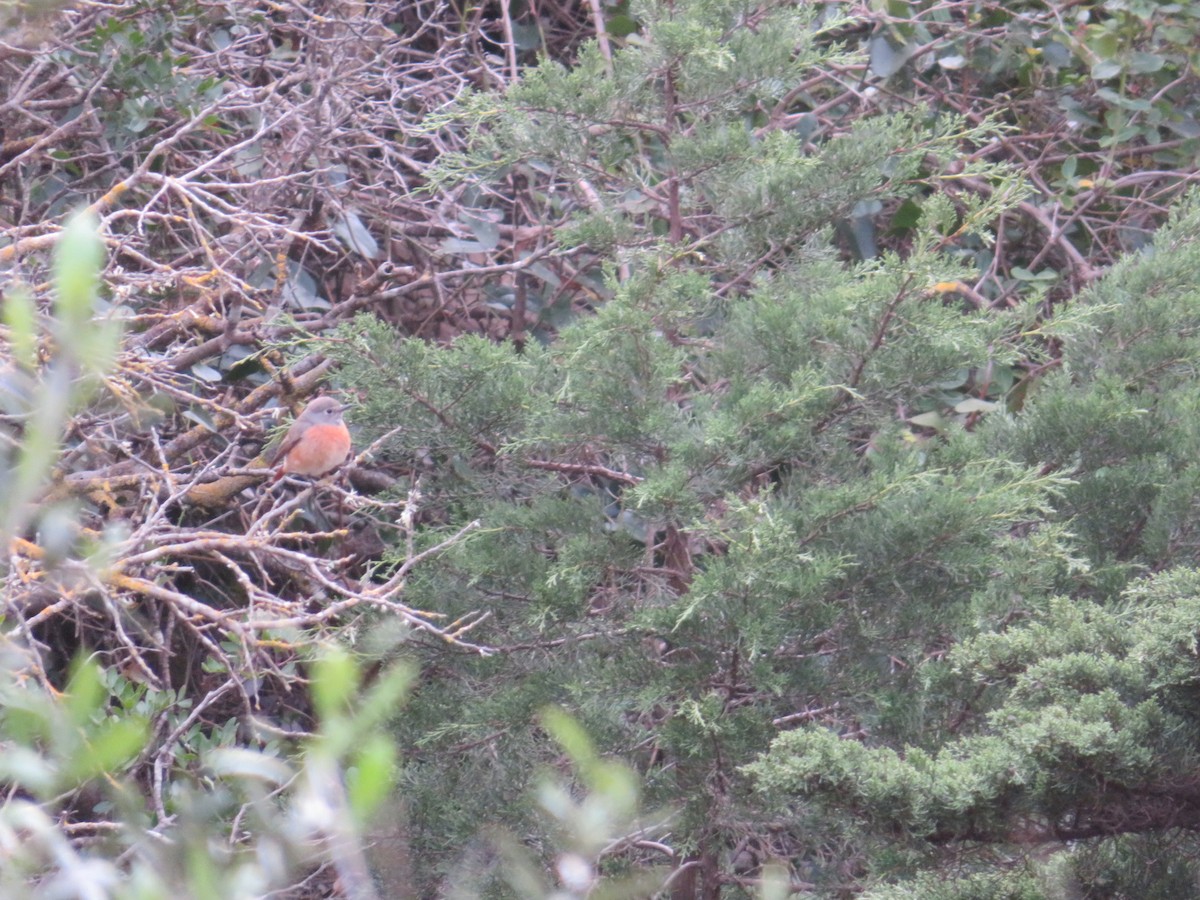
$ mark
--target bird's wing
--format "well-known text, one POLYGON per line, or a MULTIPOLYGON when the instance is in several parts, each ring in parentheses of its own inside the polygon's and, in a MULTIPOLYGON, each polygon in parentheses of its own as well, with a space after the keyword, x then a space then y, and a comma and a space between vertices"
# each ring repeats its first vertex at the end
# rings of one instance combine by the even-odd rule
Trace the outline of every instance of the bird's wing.
POLYGON ((283 439, 270 457, 269 467, 273 467, 280 463, 286 455, 292 449, 297 445, 305 430, 300 421, 295 421, 283 439))

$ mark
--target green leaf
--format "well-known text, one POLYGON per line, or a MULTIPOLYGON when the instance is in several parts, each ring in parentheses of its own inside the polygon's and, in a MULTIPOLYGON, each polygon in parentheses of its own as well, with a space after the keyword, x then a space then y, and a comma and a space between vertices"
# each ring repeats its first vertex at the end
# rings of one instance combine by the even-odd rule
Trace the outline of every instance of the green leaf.
POLYGON ((322 720, 344 716, 349 707, 350 699, 358 690, 361 675, 358 665, 347 651, 336 645, 330 645, 323 648, 313 668, 311 691, 318 718, 322 720))
POLYGON ((937 430, 944 430, 947 424, 945 419, 937 410, 920 414, 907 418, 909 422, 920 427, 929 428, 937 430))
POLYGON ((388 799, 394 787, 398 755, 393 740, 377 733, 368 737, 356 755, 347 773, 348 800, 351 811, 359 822, 366 821, 382 802, 388 799))
POLYGON ((606 31, 610 36, 619 38, 627 36, 636 32, 639 27, 637 21, 630 16, 625 14, 615 14, 606 19, 606 31))
POLYGON ((785 865, 771 863, 763 867, 761 877, 760 900, 786 900, 791 894, 789 872, 785 865))
POLYGON ((543 709, 540 715, 541 724, 566 753, 577 767, 583 768, 596 762, 596 754, 590 738, 576 720, 558 707, 551 706, 543 709))
POLYGON ((79 212, 69 221, 56 246, 54 264, 57 292, 55 316, 70 334, 91 320, 99 282, 99 273, 104 263, 104 246, 97 233, 98 224, 93 215, 87 212, 79 212))
POLYGON ((89 659, 77 659, 64 695, 65 708, 71 721, 77 726, 82 726, 88 723, 104 701, 107 695, 100 668, 95 662, 89 659))
POLYGON ((858 257, 863 260, 874 259, 878 254, 874 216, 881 210, 882 206, 878 200, 859 201, 851 213, 849 231, 858 257))
POLYGON ((478 241, 454 238, 447 238, 440 243, 439 248, 441 253, 449 255, 461 255, 486 252, 489 248, 482 243, 478 241))
POLYGON ((500 229, 497 223, 481 216, 463 215, 462 220, 472 232, 479 243, 486 251, 494 250, 499 244, 500 240, 500 229))
POLYGON ((540 49, 542 45, 542 30, 536 22, 525 22, 513 21, 512 28, 513 43, 518 50, 527 51, 540 49))
POLYGON ((211 383, 219 382, 223 377, 221 373, 211 366, 203 363, 196 363, 191 368, 192 374, 201 380, 211 383))
POLYGON ((140 717, 127 716, 117 719, 110 719, 90 734, 86 741, 86 752, 75 754, 70 771, 74 777, 84 780, 103 774, 115 772, 139 754, 145 746, 148 730, 148 722, 140 717))
POLYGON ((1072 65, 1074 57, 1069 48, 1065 45, 1056 41, 1050 41, 1043 46, 1043 57, 1052 68, 1061 69, 1072 65))
POLYGON ((31 371, 35 367, 37 359, 37 307, 29 293, 20 287, 7 293, 0 308, 4 323, 9 330, 9 348, 15 363, 31 371))
POLYGON ((870 67, 871 73, 885 80, 900 71, 911 56, 912 48, 907 45, 897 45, 886 32, 879 32, 868 41, 870 67))
POLYGON ((375 681, 361 699, 356 712, 354 723, 355 731, 375 728, 395 713, 403 701, 416 677, 416 667, 407 663, 399 663, 393 665, 377 676, 375 681))
POLYGON ((1010 270, 1013 277, 1021 281, 1029 282, 1052 283, 1058 280, 1058 273, 1050 269, 1045 269, 1035 273, 1023 267, 1015 266, 1010 270))
POLYGON ((380 254, 380 247, 364 223, 356 212, 348 209, 343 212, 334 222, 331 228, 332 232, 345 246, 367 259, 377 259, 380 254))
POLYGON ((891 220, 891 229, 896 230, 904 230, 914 228, 920 223, 923 213, 922 207, 911 199, 906 199, 896 208, 891 220))
POLYGON ((1135 51, 1130 55, 1129 67, 1130 71, 1139 74, 1148 74, 1161 70, 1165 64, 1165 58, 1158 54, 1139 51, 1135 51))
POLYGON ((197 408, 184 410, 181 414, 184 418, 197 424, 205 428, 214 434, 218 434, 219 430, 208 411, 203 408, 199 407, 197 408))
POLYGON ((256 751, 235 747, 219 747, 210 751, 205 755, 204 762, 217 776, 225 778, 241 778, 259 780, 275 786, 284 784, 293 778, 294 772, 285 762, 256 751))
POLYGON ((1114 59, 1121 51, 1121 38, 1106 24, 1088 25, 1085 31, 1085 40, 1088 47, 1101 61, 1114 59))
POLYGON ((997 408, 997 404, 993 402, 977 398, 969 398, 957 403, 954 407, 955 411, 959 413, 986 412, 991 411, 997 408))
POLYGON ((0 780, 20 786, 36 794, 44 796, 56 790, 59 784, 59 773, 57 767, 41 753, 29 747, 8 743, 0 757, 0 780))
POLYGON ((286 305, 306 310, 311 309, 321 310, 330 308, 330 302, 318 294, 319 289, 316 279, 302 266, 289 259, 287 263, 287 270, 288 274, 282 290, 282 297, 286 305))

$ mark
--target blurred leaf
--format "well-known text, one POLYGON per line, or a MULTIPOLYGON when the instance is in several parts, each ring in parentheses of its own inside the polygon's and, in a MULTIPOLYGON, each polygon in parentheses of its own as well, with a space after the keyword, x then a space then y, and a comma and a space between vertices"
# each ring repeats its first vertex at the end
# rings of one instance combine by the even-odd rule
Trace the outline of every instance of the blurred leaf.
POLYGON ((603 805, 606 817, 610 819, 615 816, 619 819, 632 814, 636 808, 639 791, 638 780, 632 771, 622 763, 614 761, 602 761, 589 768, 586 781, 593 794, 587 801, 603 805))
POLYGON ((98 374, 107 371, 114 364, 120 347, 121 327, 118 321, 109 320, 92 323, 90 328, 83 331, 76 345, 75 354, 82 368, 91 373, 98 374))
POLYGON ((959 413, 984 412, 993 410, 997 408, 997 404, 993 402, 977 398, 968 398, 954 405, 955 411, 959 413))
POLYGON ((872 259, 878 256, 878 245, 876 239, 876 230, 874 218, 882 209, 882 204, 878 199, 860 201, 855 205, 850 218, 849 231, 855 251, 859 259, 865 260, 872 259))
POLYGON ((347 651, 338 646, 324 646, 313 666, 311 692, 318 719, 323 720, 344 716, 348 709, 350 698, 358 691, 360 680, 359 666, 347 651))
POLYGON ((1135 51, 1130 55, 1129 70, 1138 74, 1147 74, 1157 72, 1165 66, 1165 58, 1158 54, 1140 51, 1135 51))
POLYGON ((52 740, 54 732, 54 715, 60 708, 57 701, 50 701, 38 688, 21 688, 9 693, 4 699, 4 736, 25 744, 52 740))
POLYGON ((917 426, 939 430, 944 430, 947 424, 943 416, 937 411, 926 412, 915 416, 909 417, 907 421, 917 426))
POLYGON ((786 866, 771 863, 764 866, 762 870, 760 892, 760 900, 786 900, 791 894, 789 873, 786 866))
POLYGON ((0 780, 20 786, 27 790, 40 796, 45 796, 55 790, 58 783, 58 768, 41 753, 29 747, 8 742, 0 756, 0 780))
POLYGON ((490 249, 483 244, 477 241, 454 238, 447 238, 440 243, 439 248, 443 254, 469 254, 485 252, 490 249))
POLYGON ((1091 69, 1091 76, 1094 80, 1101 81, 1113 78, 1119 75, 1122 70, 1121 64, 1115 61, 1109 60, 1101 60, 1093 65, 1091 69))
POLYGON ((912 48, 908 45, 897 44, 887 32, 878 32, 868 40, 870 71, 879 78, 887 79, 901 70, 912 54, 912 48))
POLYGON ((905 199, 896 209, 892 216, 891 227, 893 231, 897 231, 916 227, 921 220, 923 212, 921 206, 911 199, 905 199))
POLYGON ((104 247, 97 233, 98 223, 93 215, 85 211, 77 214, 70 219, 56 246, 54 264, 57 293, 54 313, 69 334, 91 321, 99 279, 99 273, 104 263, 104 247))
POLYGON ((182 411, 181 415, 186 419, 200 425, 216 435, 219 431, 205 408, 198 407, 193 409, 189 409, 182 411))
POLYGON ((513 42, 516 48, 521 51, 539 50, 542 46, 542 38, 541 29, 536 22, 515 21, 512 25, 513 42))
POLYGON ((79 509, 74 503, 47 504, 40 510, 36 524, 36 541, 43 549, 46 568, 52 568, 66 559, 75 551, 80 532, 79 509))
POLYGON ((495 249, 500 243, 500 227, 496 222, 480 216, 464 215, 461 219, 471 231, 481 246, 488 251, 495 249))
POLYGON ((73 764, 66 772, 71 779, 82 781, 104 774, 115 772, 137 756, 144 749, 148 731, 148 722, 140 717, 126 716, 120 718, 110 719, 92 731, 86 739, 87 752, 75 754, 71 760, 73 764))
POLYGON ((9 330, 9 348, 15 363, 31 371, 35 367, 37 358, 37 308, 29 292, 19 287, 6 293, 0 308, 4 323, 9 330))
POLYGON ((0 410, 11 415, 18 415, 26 413, 33 403, 37 385, 35 378, 29 373, 13 367, 0 366, 0 410))
POLYGON ((77 726, 81 727, 89 723, 93 715, 106 700, 107 692, 102 681, 100 667, 91 659, 81 658, 76 660, 64 696, 65 708, 71 721, 77 726))
POLYGON ((355 211, 347 209, 334 222, 331 229, 334 234, 345 246, 367 259, 377 259, 380 254, 380 247, 364 223, 355 211))
POLYGON ((259 752, 237 747, 219 747, 207 753, 204 759, 205 765, 213 771, 217 776, 227 778, 246 778, 264 781, 273 785, 282 785, 294 777, 294 771, 284 762, 259 752))
POLYGON ((410 689, 417 673, 415 667, 408 663, 396 663, 377 675, 374 682, 361 698, 357 708, 355 724, 358 729, 370 729, 376 727, 384 722, 395 713, 410 689))
POLYGON ((377 733, 369 736, 352 761, 346 775, 349 805, 357 821, 364 822, 390 797, 395 784, 397 754, 394 741, 382 734, 377 733))
POLYGON ((1074 58, 1069 48, 1063 44, 1056 41, 1051 41, 1042 46, 1043 57, 1047 63, 1054 68, 1064 68, 1072 65, 1074 58))
POLYGON ((573 764, 581 769, 596 763, 596 754, 590 738, 576 720, 558 707, 549 706, 543 709, 540 715, 541 724, 570 758, 573 764))
POLYGON ((287 270, 288 274, 281 293, 285 305, 302 309, 310 309, 325 310, 331 307, 329 301, 319 296, 317 281, 305 268, 289 259, 287 263, 287 270))
POLYGON ((606 30, 609 35, 618 38, 627 36, 634 33, 638 30, 638 23, 631 16, 624 14, 615 14, 608 17, 606 21, 606 30))
POLYGON ((199 379, 210 383, 222 380, 222 374, 211 366, 203 363, 196 363, 191 368, 191 373, 199 379))

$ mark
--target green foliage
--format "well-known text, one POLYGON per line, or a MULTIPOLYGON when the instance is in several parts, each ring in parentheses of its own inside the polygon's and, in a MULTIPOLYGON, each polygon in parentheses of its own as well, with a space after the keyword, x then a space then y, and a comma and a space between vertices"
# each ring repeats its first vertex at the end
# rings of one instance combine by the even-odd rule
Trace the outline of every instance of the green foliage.
POLYGON ((314 694, 342 699, 322 716, 320 727, 305 749, 264 742, 255 747, 238 738, 236 727, 223 734, 204 734, 189 713, 190 700, 137 685, 85 661, 76 666, 66 692, 57 697, 26 675, 28 660, 13 640, 3 642, 0 735, 7 747, 0 767, 5 782, 15 789, 0 807, 0 832, 10 850, 0 883, 5 898, 44 896, 47 890, 66 896, 133 896, 153 898, 180 896, 252 897, 287 881, 293 868, 329 861, 349 883, 367 876, 359 848, 363 828, 390 794, 396 763, 394 742, 378 731, 381 722, 393 715, 411 677, 406 666, 386 670, 369 689, 362 690, 360 666, 335 647, 318 659, 313 676, 314 694), (177 736, 161 750, 155 766, 180 767, 169 774, 169 791, 157 816, 143 805, 135 781, 152 724, 177 736), (81 796, 109 815, 114 827, 90 847, 73 846, 53 818, 72 809, 72 800, 81 796), (251 828, 249 837, 229 832, 235 818, 251 828), (161 837, 150 841, 145 837, 152 826, 161 837), (347 771, 344 790, 337 772, 347 771))
POLYGON ((1151 248, 1121 260, 1104 280, 1078 298, 1077 306, 1090 314, 1063 342, 1063 372, 1043 380, 1028 392, 1020 418, 996 421, 992 436, 995 452, 1068 474, 1075 483, 1065 490, 1059 512, 1081 538, 1097 571, 1098 585, 1120 585, 1132 567, 1195 565, 1197 521, 1194 500, 1198 473, 1194 462, 1199 452, 1195 382, 1200 353, 1195 272, 1200 263, 1200 207, 1195 196, 1180 205, 1151 248))
POLYGON ((0 449, 0 539, 6 546, 33 514, 30 503, 44 482, 57 455, 61 431, 70 415, 89 397, 101 375, 113 365, 121 330, 115 320, 94 320, 99 299, 98 273, 105 257, 93 217, 80 213, 69 222, 55 248, 55 295, 52 319, 42 321, 27 293, 18 285, 4 302, 4 322, 13 350, 12 362, 3 371, 4 382, 0 400, 6 414, 24 420, 23 438, 18 450, 0 449), (53 349, 44 361, 38 359, 37 347, 40 340, 52 341, 53 349))
MULTIPOLYGON (((1128 260, 1058 323, 1032 304, 1009 311, 945 302, 943 286, 971 280, 987 262, 984 223, 1022 195, 1004 171, 984 166, 964 175, 994 183, 989 202, 955 208, 935 187, 955 144, 984 137, 952 117, 907 113, 856 120, 841 136, 756 132, 753 113, 782 97, 797 61, 839 53, 805 11, 773 10, 771 23, 798 51, 748 59, 732 4, 700 4, 671 11, 649 6, 639 12, 640 36, 609 59, 587 50, 571 70, 549 61, 503 97, 476 95, 464 109, 478 131, 469 152, 443 158, 440 185, 472 184, 470 196, 517 170, 592 185, 569 241, 593 235, 611 260, 604 304, 560 331, 555 342, 519 353, 464 340, 438 351, 361 320, 328 345, 349 382, 375 398, 381 369, 401 387, 374 401, 363 426, 378 435, 398 428, 381 453, 423 461, 422 497, 443 515, 425 541, 478 516, 484 529, 409 583, 413 602, 457 619, 485 610, 497 657, 458 664, 402 726, 432 754, 409 770, 426 879, 449 870, 476 817, 509 801, 549 750, 528 731, 533 711, 550 700, 569 708, 602 744, 622 754, 642 750, 649 802, 679 805, 679 851, 712 860, 769 814, 738 798, 752 772, 775 814, 844 835, 865 824, 859 845, 872 879, 911 875, 929 862, 927 848, 967 840, 1021 846, 1020 823, 1030 818, 1049 836, 1103 837, 1103 813, 1192 759, 1180 755, 1189 734, 1150 690, 1129 646, 1098 657, 1093 643, 1118 611, 1055 598, 1065 592, 1111 602, 1144 555, 1135 542, 1146 512, 1114 535, 1121 510, 1148 511, 1170 476, 1159 518, 1184 507, 1191 453, 1180 454, 1187 367, 1193 213, 1184 209, 1155 252, 1169 260, 1128 260), (883 199, 905 210, 909 248, 848 266, 836 259, 826 227, 883 199), (992 641, 1018 641, 1023 619, 1055 639, 1090 641, 1070 651, 1040 644, 1013 685, 977 658, 992 641), (1062 373, 1017 383, 1052 338, 1063 344, 1062 373), (706 216, 721 222, 716 239, 689 241, 690 227, 706 216), (776 736, 770 757, 744 768, 789 720, 822 722, 776 736), (907 836, 912 853, 885 844, 896 833, 907 836), (463 771, 481 791, 463 798, 463 771), (1155 301, 1135 306, 1126 284, 1155 301), (1124 352, 1144 339, 1144 362, 1124 352)), ((792 834, 785 856, 823 891, 842 886, 825 849, 792 834)), ((978 876, 945 896, 1038 896, 1050 892, 1039 879, 978 876)), ((509 808, 512 826, 541 834, 528 807, 509 808)), ((1033 270, 1024 279, 1036 294, 1049 279, 1033 270)))
MULTIPOLYGON (((985 718, 1000 693, 941 661, 957 643, 1047 609, 1052 595, 1105 585, 1108 561, 1072 529, 1093 527, 1063 514, 1086 490, 1068 444, 1088 414, 1054 392, 1080 390, 1080 380, 1018 380, 1029 360, 1045 360, 1050 339, 1075 343, 1100 330, 1111 303, 1099 298, 1055 323, 1032 303, 1009 312, 948 302, 944 286, 970 280, 987 261, 985 223, 1022 194, 1005 172, 985 165, 965 174, 994 184, 988 200, 955 205, 936 191, 942 161, 986 131, 918 112, 858 120, 838 136, 756 132, 750 93, 767 105, 785 93, 794 60, 838 53, 802 11, 778 10, 779 28, 800 51, 775 60, 778 83, 756 71, 730 92, 727 69, 745 64, 743 44, 728 38, 735 8, 717 3, 671 12, 646 8, 639 38, 608 61, 590 50, 571 71, 548 62, 504 97, 474 96, 464 111, 479 131, 469 153, 443 158, 440 184, 471 183, 467 197, 516 170, 590 183, 595 191, 566 240, 593 239, 610 260, 603 305, 545 346, 505 349, 466 339, 437 350, 360 319, 328 345, 347 382, 368 398, 362 422, 388 459, 419 461, 422 504, 435 511, 422 544, 479 517, 481 532, 408 582, 412 602, 457 620, 485 611, 494 658, 459 662, 418 697, 400 732, 423 751, 405 771, 424 883, 446 877, 487 811, 505 806, 507 823, 541 848, 549 843, 529 805, 513 802, 550 751, 530 729, 535 711, 550 701, 570 709, 604 747, 640 755, 649 803, 679 806, 677 849, 712 861, 775 814, 857 845, 876 877, 919 869, 920 859, 853 836, 852 813, 883 831, 901 824, 913 839, 1009 841, 1011 817, 1094 799, 1106 768, 1132 784, 1155 764, 1136 748, 1169 736, 1158 708, 1127 702, 1128 664, 1066 656, 1045 666, 1053 687, 947 750, 968 708, 985 718), (857 204, 885 200, 904 210, 909 248, 848 266, 837 259, 826 224, 854 218, 857 204), (835 800, 817 813, 782 799, 769 812, 745 800, 746 766, 789 721, 824 723, 780 738, 771 761, 774 793, 823 790, 835 800), (690 226, 708 216, 721 223, 716 240, 687 241, 690 226), (1104 687, 1084 697, 1061 686, 1083 681, 1104 687), (1037 434, 1060 456, 1024 450, 1037 434), (751 278, 728 280, 754 260, 751 278)), ((789 823, 780 853, 824 891, 845 884, 828 848, 789 823)), ((1078 452, 1104 455, 1107 442, 1144 454, 1155 449, 1118 410, 1079 439, 1078 452)), ((1140 468, 1128 480, 1143 490, 1154 481, 1140 468)))
MULTIPOLYGON (((173 40, 176 34, 193 30, 203 13, 199 5, 188 3, 161 4, 152 2, 138 2, 134 9, 143 15, 109 16, 94 28, 81 48, 60 50, 63 61, 79 65, 101 77, 124 100, 105 118, 106 136, 123 150, 138 136, 179 116, 191 118, 220 96, 224 89, 222 82, 212 77, 198 77, 189 71, 190 55, 179 51, 173 40)), ((200 124, 211 127, 217 123, 208 118, 200 124)))
MULTIPOLYGON (((344 504, 401 544, 312 568, 296 610, 339 590, 381 606, 312 658, 300 658, 295 635, 252 632, 290 659, 279 671, 238 669, 241 634, 212 639, 230 606, 191 613, 222 570, 255 612, 272 606, 253 589, 306 565, 290 543, 246 566, 189 543, 136 596, 177 589, 174 623, 207 650, 196 678, 220 674, 241 708, 137 683, 82 656, 63 694, 25 652, 40 638, 14 603, 6 621, 0 727, 9 794, 0 811, 6 897, 97 890, 138 895, 263 896, 302 868, 328 864, 350 896, 393 888, 433 896, 589 896, 743 894, 1018 899, 1080 895, 1184 897, 1196 882, 1197 760, 1197 360, 1200 200, 1183 203, 1156 242, 1068 302, 1068 294, 1156 224, 1161 198, 1139 156, 1189 166, 1197 135, 1193 4, 1076 3, 1068 20, 1044 4, 885 2, 850 20, 827 4, 645 1, 604 7, 614 30, 605 41, 553 48, 517 3, 490 34, 466 8, 450 13, 472 68, 458 83, 422 55, 449 32, 427 21, 395 42, 412 5, 352 5, 370 24, 306 9, 131 2, 38 63, 89 89, 83 108, 28 90, 54 131, 4 142, 22 189, 9 218, 54 217, 82 191, 104 191, 97 205, 138 277, 139 335, 122 387, 186 394, 183 377, 238 388, 264 339, 325 353, 354 409, 355 442, 400 481, 380 504, 348 490, 344 504), (414 667, 370 667, 346 648, 389 620, 401 602, 426 626, 403 637, 414 667), (396 827, 412 865, 391 885, 362 847, 372 817, 396 827), (383 318, 459 335, 483 312, 522 339, 506 345, 467 335, 437 347, 383 318), (270 721, 275 676, 313 715, 303 736, 270 721), (1060 112, 1077 125, 1043 154, 1027 146, 1060 112), (67 818, 94 811, 95 842, 71 842, 67 818), (498 79, 490 50, 508 28, 514 65, 498 79), (1109 215, 1147 183, 1143 218, 1109 215), (516 51, 544 47, 543 61, 516 81, 516 51), (311 340, 277 308, 298 307, 304 327, 337 328, 311 340), (509 89, 456 96, 466 78, 509 89), (437 108, 419 136, 414 110, 437 108), (376 68, 394 50, 406 70, 376 68)), ((54 300, 43 313, 30 292, 5 293, 5 420, 18 423, 0 499, 5 544, 37 522, 48 595, 102 601, 115 629, 144 615, 120 593, 91 590, 100 573, 127 576, 67 505, 31 508, 57 459, 66 419, 113 366, 118 334, 102 321, 101 246, 76 222, 59 239, 54 300)), ((191 528, 179 474, 207 464, 186 436, 167 454, 156 430, 112 464, 164 476, 124 509, 129 527, 191 528)), ((14 255, 44 246, 14 229, 14 255)))
POLYGON ((1065 895, 1059 891, 1048 890, 1044 880, 1024 871, 1013 874, 977 873, 963 877, 945 876, 924 876, 902 884, 881 886, 862 895, 870 900, 1052 900, 1065 895))
MULTIPOLYGON (((412 675, 407 667, 390 667, 364 686, 361 663, 339 649, 329 649, 314 661, 311 684, 320 727, 307 745, 242 733, 237 717, 216 728, 198 714, 222 694, 216 691, 194 710, 192 698, 132 681, 85 656, 77 657, 63 691, 56 691, 37 651, 40 640, 29 624, 31 612, 7 605, 0 647, 0 774, 7 788, 0 806, 0 840, 6 849, 0 892, 6 897, 254 897, 288 881, 294 869, 330 862, 349 885, 370 881, 361 853, 362 829, 391 793, 397 766, 395 742, 379 730, 407 692, 412 675)), ((0 508, 5 547, 22 543, 32 504, 59 457, 61 434, 73 412, 113 367, 119 333, 112 321, 95 321, 104 251, 90 218, 79 215, 66 227, 56 247, 54 313, 43 322, 27 296, 17 292, 4 320, 16 352, 5 373, 7 414, 24 422, 24 431, 9 459, 0 508)), ((51 565, 44 589, 68 598, 83 585, 99 584, 104 557, 70 559, 80 528, 71 509, 57 505, 41 512, 42 559, 51 565)))
MULTIPOLYGON (((962 145, 987 140, 989 124, 969 125, 960 116, 931 114, 923 108, 855 119, 836 134, 818 132, 815 118, 791 131, 774 128, 766 112, 783 108, 814 67, 845 65, 850 53, 832 37, 846 23, 818 4, 775 4, 753 11, 738 3, 645 4, 637 14, 642 30, 608 61, 595 46, 585 49, 570 70, 548 58, 503 95, 477 93, 454 112, 474 128, 469 150, 443 155, 430 179, 438 188, 468 184, 462 218, 483 216, 493 203, 486 188, 516 174, 537 185, 549 219, 571 218, 560 240, 569 245, 586 242, 609 258, 661 238, 686 247, 691 269, 743 277, 777 260, 796 261, 821 248, 811 237, 834 221, 874 233, 865 211, 906 200, 911 220, 919 220, 928 202, 932 220, 964 235, 978 231, 1020 190, 999 168, 977 159, 968 172, 996 182, 989 200, 969 199, 953 208, 936 199, 944 167, 962 145), (581 188, 575 201, 550 186, 564 179, 581 188)), ((935 235, 921 230, 921 241, 933 244, 935 235)))
MULTIPOLYGON (((534 713, 549 701, 568 707, 603 744, 624 753, 653 746, 646 787, 650 803, 682 802, 681 825, 695 846, 719 840, 750 811, 718 812, 722 800, 708 791, 714 776, 741 780, 733 762, 747 762, 773 735, 772 719, 813 702, 848 710, 882 740, 922 740, 943 697, 919 694, 921 662, 935 647, 1023 609, 1026 597, 1063 587, 1078 564, 1065 529, 1028 524, 1050 516, 1064 486, 1060 477, 990 455, 982 442, 963 430, 933 442, 891 418, 897 405, 918 405, 938 381, 989 358, 1012 359, 1015 321, 951 310, 922 288, 957 271, 953 263, 931 254, 841 270, 822 258, 763 284, 740 304, 716 305, 695 274, 647 264, 598 313, 565 330, 557 345, 517 352, 468 338, 437 350, 363 318, 327 347, 340 360, 342 377, 369 398, 360 418, 368 433, 391 434, 380 453, 427 460, 420 499, 449 517, 418 539, 427 546, 469 517, 483 520, 482 531, 410 579, 409 601, 457 620, 486 609, 495 658, 456 661, 454 673, 419 693, 400 733, 423 749, 405 772, 420 863, 453 872, 462 846, 488 811, 504 804, 509 828, 539 830, 532 808, 516 802, 549 749, 528 730, 534 713)), ((983 777, 966 768, 956 779, 972 784, 983 777)), ((947 788, 947 810, 964 802, 947 788)))
MULTIPOLYGON (((1019 627, 966 640, 948 656, 955 676, 973 682, 995 707, 966 735, 949 740, 933 755, 912 746, 900 751, 845 741, 827 730, 800 729, 777 738, 766 758, 749 767, 761 791, 772 797, 799 793, 851 813, 870 830, 937 845, 951 839, 1019 842, 1093 838, 1108 833, 1112 822, 1136 834, 1171 828, 1179 811, 1162 807, 1157 798, 1186 790, 1198 761, 1195 749, 1200 727, 1194 686, 1198 675, 1194 634, 1200 579, 1196 570, 1179 570, 1132 587, 1122 605, 1109 608, 1059 598, 1019 627)), ((1198 876, 1177 854, 1159 876, 1177 884, 1198 876)), ((1080 872, 1097 865, 1098 856, 1077 864, 1080 872)), ((1120 843, 1096 854, 1121 856, 1120 843)), ((978 896, 963 886, 947 896, 978 896)), ((1139 878, 1120 877, 1127 891, 1139 878)), ((1185 896, 1176 887, 1163 896, 1185 896)))
MULTIPOLYGON (((969 72, 988 90, 1003 91, 1018 86, 1036 88, 1070 118, 1079 135, 1079 143, 1109 150, 1138 141, 1155 146, 1155 161, 1168 165, 1190 162, 1200 130, 1200 108, 1189 85, 1189 68, 1195 65, 1200 16, 1193 3, 1121 2, 1084 2, 1072 7, 1068 19, 1035 3, 975 3, 952 6, 922 2, 887 4, 890 21, 871 41, 872 68, 880 77, 900 79, 916 72, 950 73, 969 72), (1178 137, 1192 146, 1172 147, 1178 137)), ((1073 188, 1075 178, 1095 173, 1090 161, 1081 169, 1079 157, 1072 155, 1063 162, 1064 187, 1073 188)), ((1013 106, 1017 125, 1026 130, 1036 125, 1037 109, 1013 106)))
MULTIPOLYGON (((101 671, 92 663, 79 664, 61 702, 48 702, 46 694, 38 685, 10 682, 0 702, 0 727, 14 745, 4 759, 4 778, 43 802, 83 784, 102 784, 105 777, 124 771, 142 749, 148 729, 147 717, 121 708, 110 713, 106 707, 108 698, 101 671)), ((6 646, 6 673, 15 674, 21 661, 11 644, 6 646)))

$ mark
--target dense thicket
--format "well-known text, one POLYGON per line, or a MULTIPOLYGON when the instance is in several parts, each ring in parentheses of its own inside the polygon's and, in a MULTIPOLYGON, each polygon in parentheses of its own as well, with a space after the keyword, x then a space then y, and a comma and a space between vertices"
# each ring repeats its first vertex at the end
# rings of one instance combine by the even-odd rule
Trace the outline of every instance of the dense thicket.
POLYGON ((0 833, 17 855, 0 880, 8 894, 258 896, 285 885, 293 896, 673 896, 1192 897, 1200 881, 1194 703, 1198 528, 1195 418, 1200 201, 1185 196, 1199 148, 1195 5, 1081 4, 1062 10, 978 2, 860 6, 719 0, 606 4, 169 4, 12 10, 0 58, 0 265, 4 265, 5 589, 3 736, 10 743, 0 833), (337 480, 264 486, 261 451, 281 413, 325 385, 348 402, 359 455, 337 480))

